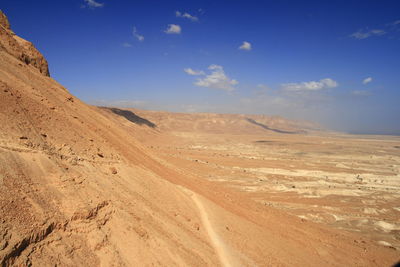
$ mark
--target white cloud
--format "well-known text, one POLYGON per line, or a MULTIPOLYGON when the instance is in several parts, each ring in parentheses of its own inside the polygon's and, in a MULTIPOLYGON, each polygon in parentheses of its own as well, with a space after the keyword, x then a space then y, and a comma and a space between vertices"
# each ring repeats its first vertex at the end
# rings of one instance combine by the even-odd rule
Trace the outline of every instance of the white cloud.
POLYGON ((92 8, 96 8, 103 7, 104 5, 104 3, 100 3, 95 1, 96 0, 84 0, 87 5, 92 8))
POLYGON ((362 82, 364 85, 369 83, 372 82, 373 78, 372 80, 372 77, 367 77, 369 78, 365 78, 362 82))
POLYGON ((180 34, 181 32, 181 27, 179 25, 173 24, 169 24, 167 29, 164 32, 168 34, 180 34))
POLYGON ((139 40, 140 41, 144 41, 144 36, 139 34, 137 31, 136 27, 133 27, 133 31, 132 32, 133 36, 139 40))
POLYGON ((188 70, 190 69, 185 69, 185 73, 186 72, 191 75, 205 75, 205 77, 203 78, 198 78, 194 85, 201 87, 224 90, 229 92, 235 90, 235 85, 237 85, 238 81, 231 79, 226 75, 222 66, 216 65, 209 65, 208 69, 211 70, 211 73, 207 75, 202 71, 193 71, 191 68, 189 72, 188 70), (197 74, 192 74, 192 73, 196 73, 197 74))
POLYGON ((176 12, 175 11, 176 17, 185 18, 186 18, 192 21, 198 21, 198 17, 191 15, 188 13, 187 12, 183 13, 179 11, 177 11, 176 12))
POLYGON ((294 91, 298 92, 303 91, 316 91, 324 89, 333 88, 337 87, 339 83, 329 78, 325 78, 327 79, 322 79, 319 81, 313 81, 298 83, 292 83, 282 84, 281 87, 283 90, 290 91, 294 91))
POLYGON ((383 30, 379 29, 373 29, 375 30, 365 31, 360 30, 350 35, 351 38, 357 39, 359 40, 368 38, 374 36, 380 36, 385 34, 387 33, 383 30))
POLYGON ((133 46, 129 43, 128 42, 124 42, 122 45, 122 46, 128 48, 133 46))
POLYGON ((205 75, 204 71, 197 71, 190 68, 185 68, 184 70, 187 74, 196 76, 201 75, 205 75))
POLYGON ((249 51, 253 48, 252 47, 251 43, 250 43, 246 41, 242 42, 244 43, 238 48, 241 50, 245 50, 249 51))

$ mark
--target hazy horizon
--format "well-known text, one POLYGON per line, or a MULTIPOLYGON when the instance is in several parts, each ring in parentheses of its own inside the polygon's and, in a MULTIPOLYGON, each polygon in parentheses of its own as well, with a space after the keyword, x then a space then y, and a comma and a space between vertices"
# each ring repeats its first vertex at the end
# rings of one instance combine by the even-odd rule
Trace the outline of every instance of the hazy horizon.
POLYGON ((333 3, 314 1, 131 1, 88 0, 24 2, 5 0, 0 7, 8 17, 15 33, 33 42, 49 61, 51 75, 72 93, 88 103, 181 112, 203 112, 277 115, 293 119, 314 121, 329 129, 353 133, 400 135, 399 75, 400 63, 400 3, 396 1, 353 1, 337 1, 333 3))

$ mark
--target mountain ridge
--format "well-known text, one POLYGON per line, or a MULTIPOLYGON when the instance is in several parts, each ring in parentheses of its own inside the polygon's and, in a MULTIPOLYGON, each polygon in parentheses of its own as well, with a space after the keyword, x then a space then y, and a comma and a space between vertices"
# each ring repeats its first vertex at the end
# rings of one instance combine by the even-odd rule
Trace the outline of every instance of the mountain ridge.
POLYGON ((115 110, 125 111, 129 111, 153 123, 159 129, 166 131, 197 131, 217 133, 236 134, 277 133, 296 134, 322 133, 327 131, 317 124, 312 122, 296 120, 290 120, 280 116, 274 116, 247 114, 231 114, 209 113, 192 113, 144 110, 133 108, 124 108, 102 107, 102 109, 116 113, 115 110))

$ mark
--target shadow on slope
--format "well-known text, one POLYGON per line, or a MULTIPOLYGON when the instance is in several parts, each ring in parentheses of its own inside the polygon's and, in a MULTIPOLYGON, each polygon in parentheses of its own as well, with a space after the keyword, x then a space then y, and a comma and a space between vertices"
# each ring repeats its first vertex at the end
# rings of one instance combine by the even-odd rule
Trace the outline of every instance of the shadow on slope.
POLYGON ((112 112, 117 115, 121 116, 125 118, 131 122, 140 125, 145 125, 152 128, 156 128, 158 126, 152 122, 146 119, 141 117, 130 111, 126 110, 119 109, 117 108, 101 107, 101 108, 110 110, 112 112))
POLYGON ((279 133, 290 134, 294 134, 301 133, 304 131, 288 131, 276 129, 271 128, 264 124, 258 122, 252 119, 248 118, 246 118, 247 121, 253 124, 263 128, 267 130, 273 131, 279 133))

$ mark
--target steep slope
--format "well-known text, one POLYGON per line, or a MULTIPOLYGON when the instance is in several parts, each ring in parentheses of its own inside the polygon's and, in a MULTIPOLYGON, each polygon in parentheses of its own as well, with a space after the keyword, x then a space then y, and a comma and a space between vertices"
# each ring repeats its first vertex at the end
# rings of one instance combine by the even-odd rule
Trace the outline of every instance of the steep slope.
MULTIPOLYGON (((136 140, 98 113, 97 109, 86 105, 69 94, 67 90, 45 75, 35 66, 27 63, 13 53, 27 54, 26 47, 19 46, 10 52, 4 49, 0 50, 0 120, 2 124, 0 132, 0 261, 2 265, 32 264, 36 266, 55 264, 66 266, 87 265, 132 265, 162 262, 166 265, 200 263, 213 265, 219 263, 211 246, 206 243, 207 237, 196 230, 192 223, 173 214, 183 214, 194 221, 197 215, 187 203, 188 197, 170 183, 160 179, 158 175, 146 167, 162 170, 163 166, 153 160, 136 140), (196 248, 193 252, 185 247, 196 248)), ((3 26, 2 30, 2 43, 7 43, 12 33, 3 26)))
POLYGON ((126 128, 116 119, 107 117, 96 107, 89 106, 73 96, 64 88, 48 76, 47 65, 42 55, 28 43, 15 36, 3 17, 0 30, 0 262, 2 266, 16 265, 49 266, 117 266, 160 265, 170 266, 267 265, 388 265, 394 262, 398 254, 394 251, 375 246, 367 240, 359 243, 353 242, 360 237, 333 231, 250 201, 239 194, 186 173, 159 159, 144 148, 135 137, 135 132, 126 128))
POLYGON ((30 65, 36 68, 42 73, 47 76, 50 76, 49 71, 48 64, 46 60, 40 52, 34 47, 32 43, 25 40, 16 35, 11 29, 8 19, 0 9, 0 51, 4 51, 23 62, 27 65, 30 65))

